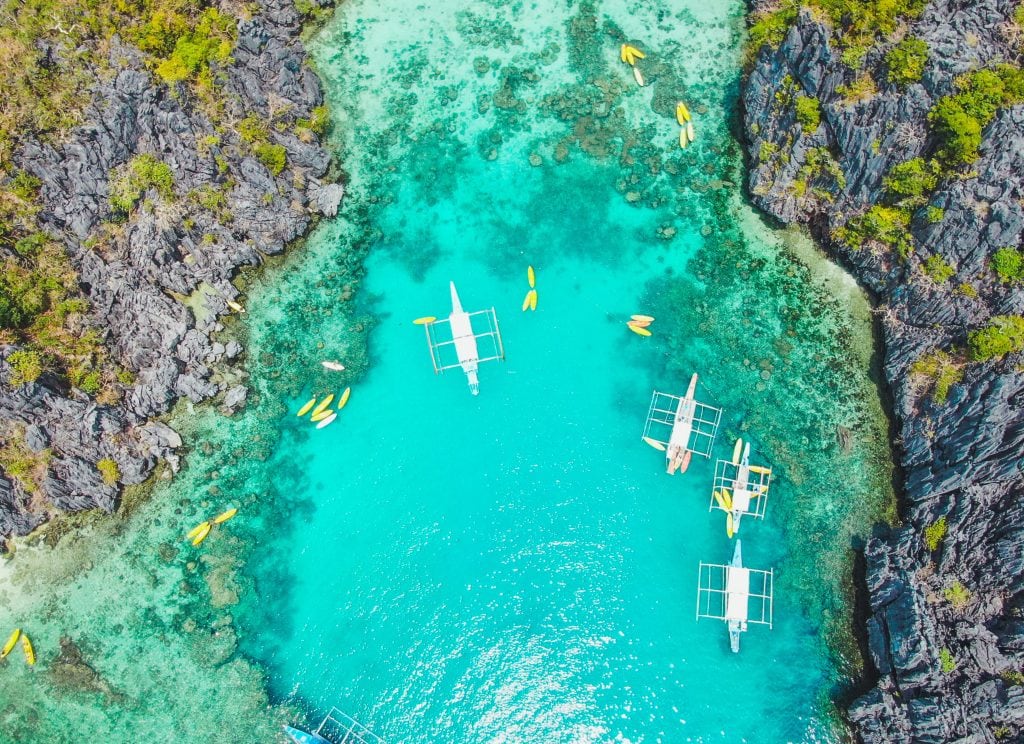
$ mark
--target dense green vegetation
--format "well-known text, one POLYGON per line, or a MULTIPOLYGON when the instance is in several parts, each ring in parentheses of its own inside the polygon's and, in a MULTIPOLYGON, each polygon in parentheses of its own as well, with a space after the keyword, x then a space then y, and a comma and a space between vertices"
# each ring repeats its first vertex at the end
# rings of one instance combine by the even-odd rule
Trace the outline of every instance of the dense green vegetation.
POLYGON ((939 157, 945 165, 952 167, 973 162, 978 157, 983 128, 991 122, 1000 108, 1024 102, 1024 70, 1008 64, 1003 64, 991 69, 978 70, 960 77, 956 80, 957 93, 938 99, 929 114, 929 119, 941 142, 939 157))
POLYGON ((952 585, 946 588, 943 593, 946 600, 950 602, 954 609, 961 611, 967 607, 971 601, 972 595, 970 591, 959 581, 954 581, 952 585))
POLYGON ((867 241, 876 241, 892 248, 904 257, 910 254, 913 247, 909 232, 911 216, 909 209, 898 207, 892 207, 876 204, 863 215, 853 218, 833 232, 833 237, 851 249, 856 250, 862 248, 867 241))
POLYGON ((782 0, 774 10, 754 14, 749 31, 749 49, 753 54, 765 44, 775 46, 780 43, 795 19, 799 8, 806 7, 835 28, 843 32, 839 40, 844 62, 852 68, 859 68, 867 52, 877 41, 895 33, 903 20, 913 19, 920 15, 926 5, 926 0, 782 0))
POLYGON ((996 251, 991 257, 991 266, 1003 283, 1011 283, 1024 280, 1024 252, 1010 247, 1004 247, 996 251))
POLYGON ((1003 356, 1010 353, 1024 350, 1024 317, 1007 315, 1007 316, 994 316, 986 327, 970 332, 968 336, 968 343, 971 359, 975 361, 984 361, 1003 356))
MULTIPOLYGON (((86 325, 87 304, 79 297, 77 278, 63 247, 41 231, 37 219, 39 181, 12 166, 12 156, 20 137, 57 138, 79 122, 97 75, 110 75, 110 40, 116 35, 137 45, 146 55, 146 63, 167 82, 186 82, 212 114, 219 107, 215 66, 228 60, 237 35, 235 19, 205 0, 0 0, 0 122, 0 343, 22 345, 30 356, 21 358, 25 380, 47 367, 65 375, 79 388, 94 395, 116 381, 116 370, 107 367, 99 334, 86 325)), ((170 199, 174 181, 169 166, 147 156, 138 158, 112 176, 111 205, 122 214, 129 213, 149 187, 170 199)))
POLYGON ((820 106, 818 99, 804 95, 798 95, 795 100, 795 113, 797 121, 801 124, 804 130, 809 133, 814 132, 819 127, 821 115, 820 106))
POLYGON ((920 157, 895 165, 883 180, 883 185, 889 196, 893 198, 899 203, 909 206, 919 206, 924 203, 926 195, 931 193, 938 184, 940 170, 938 164, 933 161, 927 161, 920 157))
POLYGON ((908 37, 897 44, 886 55, 887 78, 891 84, 906 86, 920 81, 927 61, 929 48, 924 40, 908 37))
POLYGON ((945 674, 950 674, 956 669, 957 665, 956 659, 947 648, 941 648, 939 652, 939 658, 941 671, 945 674))

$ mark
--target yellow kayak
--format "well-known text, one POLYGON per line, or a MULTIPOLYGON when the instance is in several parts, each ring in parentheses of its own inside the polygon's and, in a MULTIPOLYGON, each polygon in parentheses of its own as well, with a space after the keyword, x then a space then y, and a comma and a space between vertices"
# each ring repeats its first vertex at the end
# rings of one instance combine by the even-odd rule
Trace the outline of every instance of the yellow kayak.
POLYGON ((531 289, 535 287, 535 272, 533 266, 528 266, 527 274, 529 286, 531 289))
POLYGON ((737 441, 734 447, 732 458, 732 464, 739 466, 742 449, 743 441, 740 437, 737 441))
POLYGON ((334 398, 334 394, 330 394, 313 409, 312 414, 314 418, 320 413, 326 409, 330 405, 334 398))
POLYGON ((731 511, 733 504, 731 499, 731 495, 728 489, 722 488, 720 492, 724 507, 727 511, 731 511))
POLYGON ((676 108, 676 117, 679 124, 684 126, 692 118, 685 104, 679 101, 676 108))
POLYGON ((627 45, 623 44, 620 47, 620 60, 624 63, 628 63, 627 56, 627 45))
POLYGON ((0 652, 0 660, 6 657, 14 647, 21 635, 21 631, 20 628, 16 628, 11 634, 0 652))
POLYGON ((648 315, 636 314, 631 315, 631 320, 639 322, 644 322, 651 323, 656 319, 653 317, 648 315))
POLYGON ((351 391, 351 387, 347 387, 342 394, 336 407, 337 410, 341 410, 345 406, 348 401, 350 397, 351 391))
POLYGON ((686 149, 689 143, 689 142, 685 128, 680 130, 679 137, 679 142, 681 149, 686 149))
POLYGON ((726 511, 730 511, 731 504, 725 492, 716 490, 713 493, 714 499, 722 510, 726 511))
POLYGON ((652 447, 660 451, 665 451, 666 449, 665 445, 662 443, 649 437, 643 437, 643 441, 652 447))
POLYGON ((195 538, 199 534, 205 529, 208 530, 210 525, 209 521, 204 521, 198 525, 188 532, 185 539, 189 540, 195 538))
POLYGON ((33 647, 29 638, 26 633, 21 633, 21 642, 26 662, 30 665, 34 665, 36 663, 36 659, 33 647))
POLYGON ((323 410, 318 413, 314 414, 311 419, 312 422, 318 422, 323 420, 327 418, 332 415, 335 415, 335 412, 328 408, 323 410))
POLYGON ((628 328, 635 333, 642 336, 648 337, 652 335, 651 331, 650 331, 631 322, 627 324, 628 328))
POLYGON ((689 141, 691 143, 695 141, 695 130, 694 126, 692 122, 688 122, 686 126, 686 134, 689 141))
POLYGON ((193 546, 197 546, 203 542, 210 533, 211 529, 211 526, 209 522, 204 522, 199 531, 194 537, 192 541, 193 546))
POLYGON ((299 410, 296 415, 299 417, 306 415, 312 408, 315 404, 317 399, 315 395, 304 405, 299 410))
POLYGON ((522 311, 526 311, 529 307, 530 303, 530 298, 533 290, 529 290, 526 294, 523 301, 522 306, 522 311))
POLYGON ((760 466, 751 465, 749 468, 750 472, 759 474, 771 475, 771 468, 760 466))
POLYGON ((640 71, 637 67, 633 67, 633 74, 635 79, 639 86, 644 87, 645 83, 644 79, 640 71))
POLYGON ((538 295, 537 291, 534 289, 529 291, 529 307, 531 311, 535 311, 537 307, 538 295))
POLYGON ((425 325, 436 321, 436 316, 424 316, 414 320, 413 323, 419 325, 425 325))
POLYGON ((731 539, 734 534, 734 520, 732 512, 727 512, 726 527, 727 536, 731 539))
POLYGON ((234 517, 237 513, 237 508, 231 508, 222 513, 214 518, 212 521, 213 524, 219 524, 227 521, 234 517))
POLYGON ((627 55, 632 56, 639 59, 643 59, 647 56, 637 48, 630 45, 626 45, 626 51, 627 55))

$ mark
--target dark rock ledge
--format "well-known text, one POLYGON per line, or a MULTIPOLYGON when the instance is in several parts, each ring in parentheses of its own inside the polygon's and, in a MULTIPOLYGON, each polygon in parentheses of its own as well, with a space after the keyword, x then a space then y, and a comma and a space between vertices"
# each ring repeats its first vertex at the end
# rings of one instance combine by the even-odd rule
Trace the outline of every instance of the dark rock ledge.
POLYGON ((287 164, 277 177, 249 152, 233 131, 218 131, 186 90, 173 90, 156 80, 133 47, 115 43, 110 57, 117 74, 97 84, 83 123, 59 144, 27 143, 17 155, 18 165, 41 180, 42 224, 65 243, 112 359, 135 375, 120 404, 102 405, 51 375, 15 388, 8 384, 11 368, 5 361, 16 347, 0 347, 0 420, 33 453, 48 451, 48 461, 31 497, 15 479, 0 472, 0 537, 28 533, 55 508, 66 511, 116 507, 121 486, 144 482, 161 458, 176 468, 180 436, 169 427, 152 421, 184 395, 196 403, 219 396, 226 409, 245 404, 244 372, 232 366, 240 358, 241 346, 225 334, 220 320, 239 293, 231 281, 241 266, 260 264, 262 256, 281 253, 289 242, 305 234, 317 214, 334 214, 342 191, 328 176, 331 155, 313 136, 297 137, 294 124, 323 102, 319 80, 306 63, 299 16, 290 0, 260 0, 258 13, 238 24, 238 38, 222 91, 225 116, 234 123, 250 115, 285 125, 269 129, 269 140, 286 148, 287 164), (111 227, 110 174, 138 154, 149 154, 170 166, 174 179, 174 200, 164 200, 153 189, 127 222, 111 227), (222 191, 225 202, 214 212, 186 195, 205 187, 222 191), (120 474, 118 483, 105 484, 96 463, 113 459, 120 474))
POLYGON ((883 199, 883 176, 897 163, 936 152, 926 115, 936 99, 953 91, 955 77, 969 70, 1020 59, 1011 21, 1017 3, 1010 0, 932 0, 906 32, 928 43, 930 53, 921 81, 902 89, 886 83, 883 54, 901 34, 870 51, 865 64, 877 82, 877 91, 851 104, 837 88, 857 75, 840 62, 834 31, 804 9, 778 49, 761 48, 743 85, 744 128, 751 161, 749 188, 755 204, 781 221, 807 223, 822 242, 876 296, 884 337, 884 372, 894 398, 899 453, 904 476, 899 527, 880 528, 864 549, 871 614, 866 627, 874 678, 866 681, 870 689, 847 708, 856 735, 864 742, 1024 741, 1024 384, 1021 353, 993 361, 966 364, 962 381, 953 385, 945 402, 936 402, 909 372, 912 363, 931 350, 964 347, 967 334, 995 315, 1024 314, 1024 288, 1000 283, 987 262, 997 248, 1021 246, 1024 227, 1024 106, 1003 108, 984 131, 980 158, 968 174, 942 181, 928 203, 945 211, 934 225, 917 212, 909 228, 915 247, 906 260, 880 245, 851 250, 830 237, 831 230, 883 199), (784 104, 789 79, 820 102, 821 123, 815 132, 804 132, 791 107, 784 104), (826 148, 842 170, 845 183, 820 171, 795 187, 814 148, 826 148), (953 282, 935 284, 920 269, 930 256, 940 256, 957 271, 953 282), (944 517, 948 531, 930 551, 924 531, 944 517), (957 283, 970 283, 974 291, 956 290, 957 283), (788 157, 763 157, 773 152, 788 153, 788 157))

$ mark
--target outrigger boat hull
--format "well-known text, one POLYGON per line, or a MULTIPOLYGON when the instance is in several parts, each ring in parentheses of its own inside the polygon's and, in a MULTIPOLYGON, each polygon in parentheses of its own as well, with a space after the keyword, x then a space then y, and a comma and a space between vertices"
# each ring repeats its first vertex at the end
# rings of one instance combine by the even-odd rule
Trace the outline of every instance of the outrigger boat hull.
POLYGON ((316 734, 308 733, 286 725, 284 728, 285 733, 289 736, 291 740, 297 744, 331 744, 330 741, 316 734))

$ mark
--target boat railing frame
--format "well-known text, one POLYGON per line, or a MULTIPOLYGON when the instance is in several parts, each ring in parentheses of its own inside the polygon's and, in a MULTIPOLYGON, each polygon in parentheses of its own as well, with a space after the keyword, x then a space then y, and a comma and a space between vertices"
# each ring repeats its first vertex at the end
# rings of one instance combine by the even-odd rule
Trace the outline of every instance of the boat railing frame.
MULTIPOLYGON (((703 618, 726 621, 726 600, 728 581, 728 572, 733 568, 725 564, 714 564, 699 562, 696 616, 697 621, 703 618), (720 611, 714 611, 713 602, 716 608, 720 606, 720 611)), ((750 589, 747 593, 748 601, 748 616, 745 622, 754 624, 767 625, 770 630, 773 625, 774 579, 774 570, 746 569, 750 578, 750 589), (751 598, 761 611, 753 613, 749 612, 751 598)))
MULTIPOLYGON (((645 422, 642 438, 651 439, 667 446, 678 408, 682 401, 682 397, 654 390, 645 422), (667 426, 667 433, 664 437, 655 435, 654 426, 667 426)), ((695 405, 691 431, 687 445, 688 451, 710 458, 720 425, 723 410, 694 400, 695 405)))
MULTIPOLYGON (((444 364, 441 359, 441 349, 450 346, 454 347, 455 339, 438 340, 436 329, 442 326, 451 324, 448 319, 440 319, 425 324, 425 331, 435 374, 440 374, 449 369, 462 368, 462 363, 457 360, 450 364, 444 364)), ((495 309, 493 308, 468 313, 471 325, 473 318, 480 316, 486 320, 487 330, 480 333, 474 333, 474 338, 479 339, 487 337, 491 339, 495 351, 493 355, 476 359, 478 363, 498 360, 505 361, 505 352, 495 309)))
MULTIPOLYGON (((763 519, 766 511, 772 472, 769 468, 767 473, 751 471, 748 477, 746 491, 759 491, 759 496, 751 498, 752 510, 741 511, 741 515, 748 515, 763 519)), ((716 463, 715 475, 711 492, 709 510, 718 509, 722 511, 735 511, 723 509, 714 497, 714 493, 725 488, 734 493, 740 466, 728 460, 719 459, 716 463)))
POLYGON ((332 707, 330 711, 313 733, 337 744, 385 744, 384 740, 375 734, 367 727, 353 717, 336 707, 332 707), (326 726, 329 731, 324 731, 326 726))

